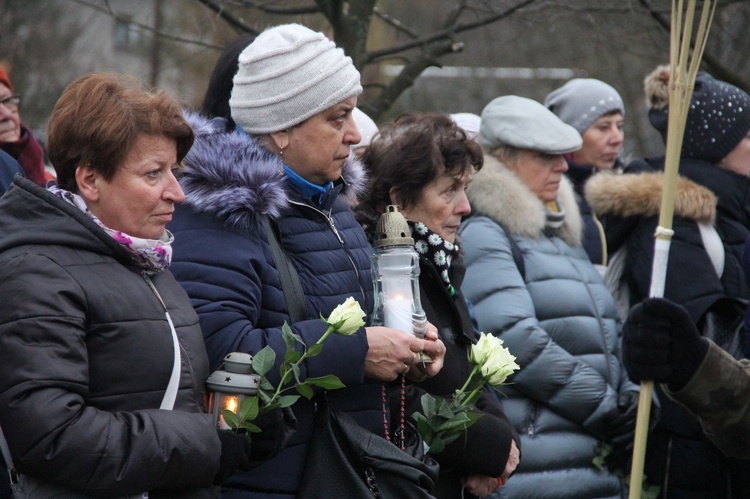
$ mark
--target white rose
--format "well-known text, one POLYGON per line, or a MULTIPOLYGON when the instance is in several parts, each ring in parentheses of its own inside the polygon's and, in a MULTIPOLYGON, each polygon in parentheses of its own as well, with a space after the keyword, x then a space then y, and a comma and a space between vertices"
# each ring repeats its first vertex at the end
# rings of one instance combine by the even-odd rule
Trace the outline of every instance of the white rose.
POLYGON ((496 387, 502 385, 511 374, 520 368, 515 361, 516 357, 511 354, 507 348, 501 346, 494 350, 488 359, 481 367, 482 374, 489 384, 496 387))
POLYGON ((493 347, 492 344, 493 339, 499 341, 502 346, 502 340, 500 340, 493 335, 488 335, 482 332, 479 339, 476 344, 472 345, 470 355, 470 360, 476 365, 482 366, 488 357, 493 347))
POLYGON ((506 381, 507 377, 520 368, 515 362, 516 358, 503 345, 503 341, 495 336, 490 334, 481 333, 477 344, 473 345, 471 351, 471 361, 480 367, 483 376, 491 386, 500 386, 506 381))
POLYGON ((363 319, 365 315, 358 302, 354 298, 350 296, 341 304, 334 309, 325 322, 334 329, 335 333, 341 335, 351 335, 358 331, 365 323, 363 319))

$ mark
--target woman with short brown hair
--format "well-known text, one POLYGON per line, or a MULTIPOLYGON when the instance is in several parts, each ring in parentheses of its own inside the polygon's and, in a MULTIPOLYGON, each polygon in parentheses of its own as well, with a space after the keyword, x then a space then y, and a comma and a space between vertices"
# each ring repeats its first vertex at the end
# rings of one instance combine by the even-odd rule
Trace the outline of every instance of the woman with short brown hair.
POLYGON ((173 174, 194 138, 175 101, 164 94, 142 91, 133 79, 107 74, 91 74, 74 81, 65 91, 52 113, 49 131, 50 152, 62 184, 43 189, 19 175, 0 203, 0 300, 0 423, 17 471, 22 474, 21 488, 30 497, 141 497, 148 492, 153 497, 210 497, 210 487, 249 462, 249 445, 243 435, 217 431, 204 407, 208 361, 198 320, 188 298, 169 270, 173 237, 164 227, 185 195, 173 174))
POLYGON ((109 181, 141 135, 160 135, 175 141, 178 163, 185 157, 193 142, 193 131, 183 117, 180 105, 164 92, 143 92, 137 79, 128 76, 103 73, 78 80, 71 85, 58 101, 48 124, 47 153, 56 170, 58 186, 76 193, 75 170, 81 165, 88 165, 100 172, 109 181))

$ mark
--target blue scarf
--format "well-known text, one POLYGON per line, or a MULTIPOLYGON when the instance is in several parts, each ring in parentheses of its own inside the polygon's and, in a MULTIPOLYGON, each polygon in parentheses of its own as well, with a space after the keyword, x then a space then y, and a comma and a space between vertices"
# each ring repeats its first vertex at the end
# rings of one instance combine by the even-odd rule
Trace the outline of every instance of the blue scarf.
POLYGON ((304 195, 310 199, 316 204, 321 205, 328 191, 333 188, 333 182, 329 182, 323 186, 316 185, 306 180, 299 175, 286 165, 284 165, 283 168, 289 182, 304 195))

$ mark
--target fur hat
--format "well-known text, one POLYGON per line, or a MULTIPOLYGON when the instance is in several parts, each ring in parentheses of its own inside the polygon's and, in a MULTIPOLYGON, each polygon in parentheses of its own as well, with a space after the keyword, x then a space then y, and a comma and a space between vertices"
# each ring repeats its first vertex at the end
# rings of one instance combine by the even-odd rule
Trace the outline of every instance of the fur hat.
POLYGON ((6 72, 2 66, 0 66, 0 83, 4 84, 12 93, 13 91, 13 86, 12 86, 9 78, 6 72))
POLYGON ((578 150, 582 145, 582 137, 576 129, 562 121, 554 114, 541 104, 531 99, 512 95, 497 98, 490 102, 482 111, 480 131, 478 141, 487 148, 493 149, 502 145, 507 145, 522 149, 530 149, 549 154, 563 154, 578 150))
POLYGON ((599 80, 591 78, 577 78, 569 81, 564 85, 548 94, 543 104, 563 121, 574 127, 582 135, 599 117, 614 111, 618 111, 624 116, 624 107, 622 99, 618 92, 611 86, 599 80))
MULTIPOLYGON (((715 79, 707 73, 702 72, 696 76, 695 85, 687 117, 681 155, 683 157, 703 160, 715 164, 728 155, 750 131, 750 96, 742 90, 732 85, 715 79)), ((647 100, 650 106, 649 121, 660 132, 665 143, 667 138, 670 70, 669 66, 660 66, 645 78, 644 85, 647 100)))
POLYGON ((267 29, 263 32, 240 54, 238 73, 234 76, 232 93, 229 103, 233 120, 246 132, 256 134, 277 132, 298 124, 342 101, 361 93, 360 76, 349 57, 323 34, 298 24, 286 24, 267 29))

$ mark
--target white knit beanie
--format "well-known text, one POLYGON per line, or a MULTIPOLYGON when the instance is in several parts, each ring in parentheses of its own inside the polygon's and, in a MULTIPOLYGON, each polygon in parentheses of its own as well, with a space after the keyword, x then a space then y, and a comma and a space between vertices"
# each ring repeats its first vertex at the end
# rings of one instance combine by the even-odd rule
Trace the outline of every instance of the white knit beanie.
POLYGON ((449 115, 455 123, 462 129, 463 129, 469 139, 474 139, 480 134, 481 121, 481 117, 475 114, 463 112, 464 113, 454 113, 449 115))
POLYGON ((278 132, 303 122, 308 118, 362 92, 359 73, 344 52, 322 34, 298 24, 286 24, 264 30, 240 55, 238 71, 234 78, 232 93, 229 103, 233 120, 247 133, 258 134, 278 132))

